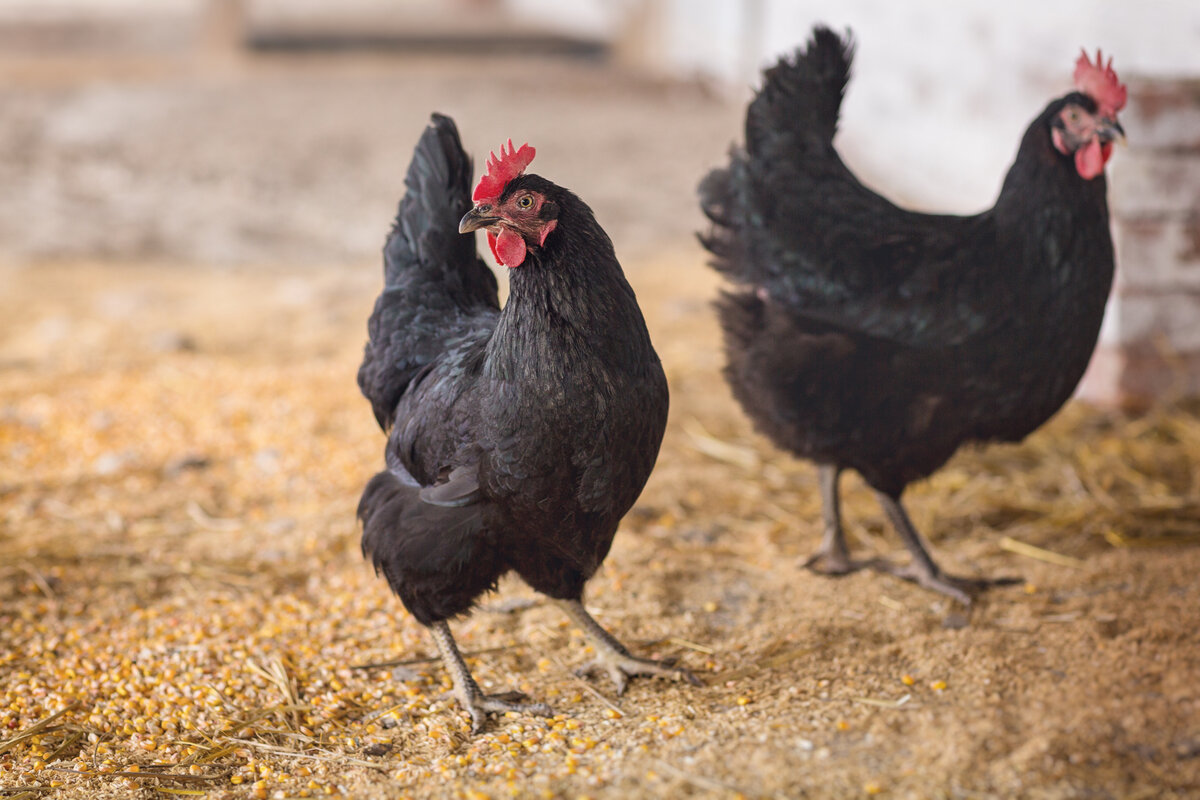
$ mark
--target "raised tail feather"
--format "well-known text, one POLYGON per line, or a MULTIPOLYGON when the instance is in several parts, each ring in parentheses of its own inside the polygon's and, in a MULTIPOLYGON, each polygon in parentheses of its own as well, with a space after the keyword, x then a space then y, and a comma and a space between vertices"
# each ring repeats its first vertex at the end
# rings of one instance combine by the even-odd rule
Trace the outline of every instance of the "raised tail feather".
POLYGON ((473 171, 472 160, 463 149, 455 123, 451 118, 434 112, 415 149, 405 180, 405 191, 384 250, 385 286, 403 285, 409 279, 406 273, 416 264, 465 263, 475 257, 474 238, 459 235, 458 226, 462 217, 471 207, 470 194, 473 171))
POLYGON ((789 58, 785 57, 764 73, 764 85, 748 108, 746 122, 746 147, 751 159, 775 156, 777 144, 783 138, 790 148, 811 144, 830 144, 836 132, 840 108, 849 77, 854 45, 850 36, 842 38, 826 27, 817 26, 805 49, 799 49, 789 58))
MULTIPOLYGON (((700 237, 701 243, 713 254, 712 267, 737 281, 758 284, 769 282, 774 265, 771 258, 750 251, 764 238, 757 230, 770 225, 767 216, 771 210, 760 208, 764 194, 780 202, 777 192, 789 189, 771 184, 790 169, 804 169, 806 160, 835 163, 844 170, 832 146, 853 55, 853 43, 848 33, 844 39, 827 28, 818 26, 806 46, 764 72, 764 83, 747 110, 745 129, 745 147, 732 150, 729 167, 714 169, 701 181, 699 192, 702 209, 713 225, 709 233, 700 237)), ((801 186, 792 186, 791 191, 804 191, 801 186)))
POLYGON ((384 249, 384 287, 368 323, 369 339, 358 375, 359 386, 370 401, 381 428, 390 427, 397 402, 422 369, 444 349, 446 342, 478 326, 478 317, 499 310, 496 276, 477 256, 474 237, 458 234, 460 218, 471 208, 472 161, 462 147, 455 124, 451 118, 435 113, 415 148, 405 180, 405 192, 384 249))

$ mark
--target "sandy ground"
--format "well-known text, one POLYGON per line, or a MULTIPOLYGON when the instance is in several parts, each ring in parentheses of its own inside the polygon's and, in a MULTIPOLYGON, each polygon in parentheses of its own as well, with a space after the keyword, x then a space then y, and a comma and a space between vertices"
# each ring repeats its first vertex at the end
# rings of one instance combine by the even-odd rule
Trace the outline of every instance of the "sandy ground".
MULTIPOLYGON (((1196 623, 1200 530, 1200 413, 1184 403, 1129 419, 1073 405, 1023 445, 964 452, 936 477, 911 489, 908 505, 946 567, 963 574, 1020 575, 1026 583, 987 594, 969 611, 890 577, 862 573, 832 581, 796 567, 820 539, 815 474, 754 435, 724 388, 710 300, 717 288, 688 232, 696 225, 690 186, 736 134, 736 114, 699 92, 625 82, 589 67, 581 77, 508 62, 496 72, 537 99, 517 110, 473 78, 480 64, 433 70, 403 113, 379 101, 390 81, 371 66, 295 81, 268 69, 226 93, 179 91, 136 77, 102 85, 52 81, 7 92, 25 143, 42 167, 6 160, 7 172, 29 182, 44 221, 8 253, 59 260, 0 269, 0 796, 31 798, 484 797, 1191 797, 1200 792, 1200 634, 1196 623), (360 559, 354 509, 360 489, 381 462, 382 438, 353 380, 379 276, 373 257, 426 106, 441 107, 450 87, 478 152, 525 112, 547 174, 583 194, 617 241, 672 383, 672 416, 658 467, 586 598, 600 620, 640 653, 677 657, 705 680, 702 689, 641 679, 619 699, 609 684, 572 675, 586 658, 580 633, 515 582, 454 629, 484 687, 519 689, 556 707, 557 718, 505 717, 474 739, 452 701, 429 639, 360 559), (289 181, 225 183, 270 158, 298 163, 347 131, 362 130, 367 164, 386 151, 387 169, 304 171, 316 195, 365 175, 370 215, 344 190, 319 204, 289 181), (249 211, 252 226, 219 229, 229 264, 263 256, 255 231, 278 225, 284 254, 305 249, 286 233, 315 220, 306 267, 213 267, 201 256, 212 243, 172 217, 227 202, 205 225, 249 211), (84 168, 111 142, 164 174, 127 185, 140 214, 123 217, 120 193, 95 201, 99 221, 86 217, 87 198, 55 191, 74 180, 115 178, 84 168), (129 90, 151 95, 142 131, 181 130, 211 114, 218 123, 197 147, 160 150, 87 121, 123 117, 129 90), (304 129, 340 133, 280 147, 244 144, 256 97, 276 132, 295 124, 297 108, 328 100, 337 110, 304 129), (194 193, 178 177, 223 151, 232 162, 194 193), (572 135, 628 158, 580 162, 565 153, 572 135), (77 137, 70 153, 37 138, 49 118, 77 137), (327 215, 355 217, 339 255, 327 215), (89 239, 49 247, 74 216, 89 239), (549 116, 583 86, 592 102, 549 116), (156 238, 136 238, 143 213, 160 222, 156 238), (163 190, 168 213, 146 213, 163 190)), ((860 482, 848 479, 847 517, 858 548, 899 559, 898 544, 860 482)), ((10 195, 4 229, 19 236, 10 195)))
MULTIPOLYGON (((631 269, 673 386, 672 418, 658 469, 588 592, 599 618, 641 652, 676 656, 705 679, 704 689, 640 680, 620 699, 604 681, 580 682, 570 670, 586 660, 578 633, 517 583, 455 628, 480 680, 550 701, 563 718, 505 718, 472 740, 464 716, 441 696, 447 680, 435 663, 355 668, 430 656, 432 644, 359 558, 353 510, 360 488, 379 463, 382 439, 352 381, 376 277, 374 266, 292 273, 70 266, 11 272, 1 311, 0 440, 8 454, 0 470, 0 699, 0 787, 42 787, 30 797, 152 797, 154 786, 220 797, 310 796, 650 796, 1183 797, 1200 790, 1200 653, 1196 628, 1199 418, 1183 408, 1128 420, 1074 406, 1023 445, 962 454, 931 481, 913 488, 909 504, 948 568, 971 574, 1020 574, 1027 584, 986 594, 969 612, 890 577, 861 574, 834 581, 809 574, 795 564, 820 538, 814 471, 772 450, 749 430, 719 379, 717 336, 706 305, 715 285, 686 255, 631 269), (1005 550, 1005 536, 1060 554, 1057 564, 1005 550), (137 777, 134 766, 188 774, 192 784, 137 777), (40 739, 19 736, 62 708, 66 711, 40 739)), ((850 480, 848 514, 860 547, 894 557, 899 548, 861 485, 850 480)))

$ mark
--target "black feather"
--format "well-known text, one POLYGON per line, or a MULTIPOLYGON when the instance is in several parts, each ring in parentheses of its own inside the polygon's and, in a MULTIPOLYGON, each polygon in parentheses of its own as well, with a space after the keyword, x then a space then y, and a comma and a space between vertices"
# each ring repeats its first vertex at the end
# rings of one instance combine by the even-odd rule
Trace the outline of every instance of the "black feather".
POLYGON ((1037 428, 1065 402, 1081 377, 1096 341, 1114 270, 1103 175, 1086 181, 1051 143, 1050 126, 1066 98, 1053 101, 1029 126, 994 208, 975 216, 928 215, 901 209, 860 183, 839 158, 832 142, 850 67, 852 44, 819 27, 808 44, 766 72, 763 86, 747 112, 746 147, 732 151, 729 166, 710 173, 700 185, 701 204, 713 227, 701 240, 713 256, 712 265, 735 284, 717 303, 725 338, 728 381, 754 424, 783 447, 821 463, 857 469, 876 488, 897 497, 905 485, 936 470, 962 443, 974 440, 1018 440, 1037 428))
POLYGON ((391 426, 396 405, 410 383, 455 339, 485 336, 494 323, 499 307, 497 282, 493 273, 477 256, 473 238, 458 234, 459 221, 471 206, 472 161, 463 150, 455 124, 450 118, 436 113, 417 145, 405 180, 406 191, 384 249, 384 290, 378 299, 368 324, 370 336, 358 375, 359 387, 371 402, 377 421, 385 430, 391 426))
POLYGON ((477 504, 449 506, 424 502, 419 486, 390 471, 378 473, 368 484, 359 503, 358 515, 363 525, 362 550, 422 625, 453 617, 468 611, 478 596, 493 588, 504 563, 493 541, 484 535, 484 506, 477 504))
POLYGON ((359 383, 389 435, 386 453, 388 469, 371 480, 360 502, 364 550, 416 618, 426 624, 463 613, 507 571, 514 570, 535 589, 558 599, 576 599, 607 553, 620 520, 636 500, 654 464, 667 419, 667 384, 632 290, 625 279, 609 239, 586 204, 570 192, 535 174, 512 179, 504 191, 537 191, 556 212, 556 228, 542 241, 530 241, 524 263, 510 271, 510 296, 502 311, 498 310, 495 279, 474 253, 474 238, 457 234, 460 217, 469 209, 469 164, 449 118, 436 116, 416 148, 397 222, 385 253, 385 287, 373 315, 359 383))

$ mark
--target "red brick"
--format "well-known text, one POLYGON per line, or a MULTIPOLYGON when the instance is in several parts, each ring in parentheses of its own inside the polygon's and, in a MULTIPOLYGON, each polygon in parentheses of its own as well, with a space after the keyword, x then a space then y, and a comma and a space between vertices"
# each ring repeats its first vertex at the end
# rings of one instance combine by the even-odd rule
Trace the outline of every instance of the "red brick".
POLYGON ((1115 292, 1109 303, 1101 336, 1103 344, 1134 347, 1153 342, 1160 342, 1174 351, 1185 353, 1200 352, 1200 290, 1187 291, 1183 290, 1169 291, 1143 290, 1125 287, 1123 291, 1115 292))
POLYGON ((1200 205, 1188 216, 1163 216, 1158 218, 1118 219, 1112 224, 1117 261, 1116 292, 1120 293, 1129 289, 1154 289, 1167 291, 1200 289, 1200 205))
POLYGON ((1148 80, 1130 79, 1128 83, 1128 103, 1120 117, 1132 147, 1149 150, 1185 151, 1200 154, 1200 80, 1148 80))
POLYGON ((1160 402, 1200 394, 1200 353, 1181 354, 1148 346, 1136 348, 1104 346, 1098 348, 1076 393, 1076 398, 1102 406, 1138 410, 1160 402))
POLYGON ((1109 206, 1116 219, 1154 217, 1166 214, 1178 214, 1200 208, 1200 152, 1154 151, 1131 145, 1118 151, 1110 164, 1109 206))

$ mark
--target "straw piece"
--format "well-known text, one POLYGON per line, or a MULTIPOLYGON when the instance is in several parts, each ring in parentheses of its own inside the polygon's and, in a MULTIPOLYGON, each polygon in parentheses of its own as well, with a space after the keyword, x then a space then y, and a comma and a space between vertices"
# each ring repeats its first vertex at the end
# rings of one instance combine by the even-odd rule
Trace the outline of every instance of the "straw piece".
POLYGON ((913 708, 917 708, 920 706, 908 706, 911 696, 910 694, 906 694, 894 701, 865 697, 853 698, 853 701, 862 704, 889 709, 899 709, 904 707, 913 708))
POLYGON ((998 542, 1001 548, 1017 554, 1043 561, 1049 563, 1070 568, 1080 568, 1085 564, 1082 560, 1069 556, 1057 553, 1005 536, 998 542))
POLYGON ((0 742, 0 754, 4 753, 19 743, 39 734, 46 733, 54 721, 76 708, 79 704, 73 703, 44 719, 32 725, 20 734, 3 742, 0 742))
POLYGON ((685 420, 683 427, 694 449, 716 460, 735 465, 751 471, 760 469, 761 460, 753 450, 721 440, 711 435, 695 417, 685 420))

